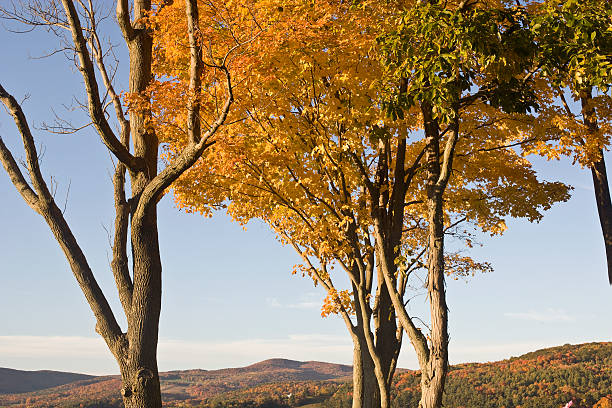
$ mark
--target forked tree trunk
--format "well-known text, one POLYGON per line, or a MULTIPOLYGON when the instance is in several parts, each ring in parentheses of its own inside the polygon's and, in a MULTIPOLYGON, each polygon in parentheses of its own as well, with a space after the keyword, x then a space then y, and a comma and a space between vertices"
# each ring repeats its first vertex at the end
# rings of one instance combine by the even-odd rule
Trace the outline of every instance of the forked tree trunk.
POLYGON ((431 105, 424 103, 422 109, 426 139, 425 156, 427 168, 427 180, 426 185, 428 220, 428 261, 427 290, 430 307, 431 326, 430 330, 429 351, 426 364, 421 364, 421 399, 419 403, 419 408, 440 408, 442 404, 442 398, 448 367, 448 312, 445 295, 445 285, 444 274, 445 270, 444 253, 444 226, 443 195, 452 170, 452 160, 459 129, 458 106, 456 112, 456 116, 442 158, 440 154, 440 133, 437 120, 433 116, 431 105))
MULTIPOLYGON (((162 271, 158 238, 156 205, 151 205, 141 217, 131 219, 131 245, 132 249, 134 289, 130 312, 128 316, 128 331, 127 335, 129 343, 128 356, 121 374, 123 383, 122 394, 126 408, 154 408, 161 407, 161 397, 157 363, 158 325, 161 307, 161 293, 162 271)), ((148 29, 138 20, 144 18, 151 9, 151 0, 135 0, 134 5, 134 26, 128 31, 124 29, 124 38, 127 44, 130 58, 129 83, 129 91, 133 94, 144 94, 152 79, 152 38, 148 29)), ((135 156, 144 158, 145 168, 141 171, 130 173, 133 197, 139 197, 145 188, 157 174, 158 142, 155 132, 145 125, 151 111, 143 110, 130 113, 130 128, 135 156)))
POLYGON ((149 214, 142 219, 142 225, 132 225, 132 242, 134 265, 134 293, 129 321, 128 337, 129 343, 128 357, 121 374, 123 383, 122 394, 126 408, 161 407, 161 397, 156 354, 157 354, 158 326, 161 304, 161 263, 159 252, 155 207, 152 207, 149 214))
MULTIPOLYGON (((81 74, 84 80, 90 117, 103 142, 119 161, 113 178, 116 218, 111 267, 128 324, 127 333, 122 332, 104 295, 100 289, 83 253, 58 207, 40 171, 35 143, 24 113, 15 99, 0 84, 0 101, 11 111, 21 136, 26 155, 30 182, 24 176, 11 152, 0 138, 0 161, 25 202, 45 219, 63 251, 80 286, 96 318, 96 330, 103 338, 119 365, 122 381, 121 395, 127 408, 161 408, 162 404, 156 356, 161 302, 162 269, 158 238, 156 205, 165 190, 184 172, 193 165, 210 144, 210 139, 227 118, 233 97, 230 73, 225 65, 214 66, 226 74, 227 98, 215 121, 202 133, 199 116, 200 103, 198 98, 187 102, 189 143, 158 175, 158 140, 154 131, 147 124, 151 113, 149 108, 131 110, 127 122, 121 99, 114 90, 111 79, 104 65, 103 54, 96 31, 95 14, 92 9, 82 13, 90 18, 85 31, 80 22, 80 14, 72 0, 62 0, 64 16, 56 16, 59 22, 65 20, 70 31, 81 74), (94 59, 115 110, 122 132, 118 138, 107 120, 94 68, 94 59), (129 170, 132 199, 126 200, 125 169, 129 170), (132 279, 127 256, 128 229, 130 235, 132 254, 132 279)), ((152 78, 152 38, 145 21, 151 10, 151 0, 134 0, 131 18, 128 0, 117 0, 117 20, 129 50, 129 92, 147 98, 147 90, 152 78)), ((190 46, 190 92, 199 93, 201 88, 202 50, 196 38, 199 31, 197 0, 185 0, 190 46)), ((36 19, 42 15, 59 13, 59 9, 44 10, 35 4, 32 12, 36 19)), ((79 2, 83 8, 88 8, 84 2, 79 2)))
MULTIPOLYGON (((389 324, 396 328, 394 315, 389 315, 394 309, 385 309, 384 318, 375 314, 372 322, 371 313, 364 311, 368 306, 359 295, 356 287, 354 286, 355 311, 357 324, 349 329, 354 342, 354 360, 359 362, 359 369, 355 364, 353 373, 354 387, 352 407, 367 407, 386 408, 390 407, 390 380, 396 367, 397 357, 401 345, 392 332, 395 342, 390 339, 383 340, 389 324), (371 332, 372 323, 374 323, 374 329, 375 333, 371 332)), ((376 313, 380 313, 380 307, 376 313)))

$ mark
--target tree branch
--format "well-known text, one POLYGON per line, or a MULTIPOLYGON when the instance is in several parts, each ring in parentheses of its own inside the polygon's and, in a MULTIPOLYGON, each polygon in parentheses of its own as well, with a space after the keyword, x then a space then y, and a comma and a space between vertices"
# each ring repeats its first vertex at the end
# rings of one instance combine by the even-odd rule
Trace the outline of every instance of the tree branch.
MULTIPOLYGON (((167 188, 199 159, 206 148, 211 145, 209 141, 226 119, 233 101, 233 94, 231 76, 227 67, 224 65, 216 67, 225 73, 226 78, 227 98, 221 112, 204 135, 195 134, 195 130, 199 128, 200 117, 193 114, 194 109, 199 109, 200 102, 196 100, 188 104, 188 108, 192 113, 189 117, 191 121, 191 132, 194 132, 189 143, 179 155, 162 171, 146 185, 138 201, 137 207, 133 215, 133 221, 139 222, 152 204, 157 202, 163 191, 167 188), (197 143, 192 142, 197 139, 197 143)), ((190 44, 201 50, 193 52, 190 64, 190 76, 198 72, 193 66, 201 63, 193 56, 202 55, 201 46, 195 39, 195 32, 199 31, 197 4, 197 0, 186 0, 186 8, 188 23, 194 29, 189 31, 190 44)), ((195 93, 196 89, 191 89, 191 86, 198 86, 199 80, 190 77, 190 91, 195 93)))
POLYGON ((117 20, 119 26, 126 41, 129 42, 135 37, 135 33, 130 20, 129 9, 128 4, 128 0, 117 0, 116 12, 117 20))
POLYGON ((93 274, 81 249, 48 188, 40 170, 35 144, 26 119, 21 107, 11 95, 0 85, 0 100, 6 106, 13 117, 20 133, 27 158, 27 164, 31 180, 38 197, 29 187, 20 172, 15 173, 17 165, 8 149, 0 139, 0 159, 16 187, 29 205, 45 219, 66 257, 73 273, 97 320, 96 330, 104 339, 112 352, 119 360, 122 333, 112 311, 93 274))
POLYGON ((120 142, 115 135, 106 119, 101 101, 93 64, 88 52, 86 41, 83 36, 82 29, 78 15, 72 0, 62 0, 72 36, 72 38, 79 60, 79 70, 81 71, 85 84, 86 91, 88 99, 88 110, 93 123, 103 142, 112 153, 132 171, 144 170, 144 161, 140 158, 134 157, 120 142))

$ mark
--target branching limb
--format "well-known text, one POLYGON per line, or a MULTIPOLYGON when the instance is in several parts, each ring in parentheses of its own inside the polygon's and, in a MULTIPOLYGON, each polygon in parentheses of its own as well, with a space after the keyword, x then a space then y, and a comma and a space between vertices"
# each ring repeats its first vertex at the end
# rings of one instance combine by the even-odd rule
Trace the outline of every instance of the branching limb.
POLYGON ((144 169, 144 164, 143 160, 135 157, 121 143, 112 130, 105 116, 103 107, 101 101, 93 64, 88 51, 86 41, 83 35, 81 24, 74 3, 70 0, 62 0, 67 19, 70 25, 70 29, 75 49, 79 59, 79 69, 83 75, 88 101, 88 110, 93 123, 103 142, 112 153, 132 171, 136 171, 144 169))
POLYGON ((5 170, 9 176, 11 181, 28 205, 39 214, 38 204, 39 198, 28 183, 22 173, 18 165, 10 151, 4 143, 0 135, 0 160, 2 163, 5 170))
POLYGON ((453 121, 450 135, 447 140, 444 151, 442 160, 442 164, 439 177, 435 185, 442 190, 444 190, 450 177, 452 170, 452 165, 456 146, 459 136, 459 116, 457 113, 453 121))
MULTIPOLYGON (((99 37, 97 33, 97 23, 95 17, 91 11, 88 11, 91 24, 89 42, 100 74, 107 93, 114 107, 116 116, 121 128, 121 138, 123 138, 125 134, 129 134, 130 130, 129 122, 125 117, 119 95, 116 93, 104 61, 104 55, 99 37)), ((129 150, 129 145, 122 143, 126 150, 129 150)))
MULTIPOLYGON (((383 255, 378 257, 381 264, 385 284, 387 288, 397 315, 401 325, 408 336, 411 343, 416 351, 420 367, 425 367, 429 359, 429 350, 426 337, 416 326, 412 320, 408 315, 403 303, 400 295, 397 289, 393 283, 393 277, 391 273, 390 265, 388 265, 386 257, 383 255)), ((383 237, 377 220, 375 220, 375 243, 378 254, 384 254, 383 237)))
POLYGON ((135 36, 134 29, 130 20, 128 0, 117 0, 116 12, 118 24, 126 41, 126 42, 130 42, 135 36))
POLYGON ((127 318, 131 308, 132 299, 133 293, 133 283, 130 276, 127 254, 128 229, 130 217, 130 206, 126 199, 125 188, 125 176, 126 168, 123 163, 118 163, 113 178, 115 214, 115 226, 113 246, 112 249, 113 255, 111 267, 118 291, 120 301, 127 318))
POLYGON ((190 143, 194 144, 198 143, 201 135, 200 110, 201 78, 203 68, 202 55, 202 49, 200 44, 201 38, 198 21, 199 21, 199 13, 197 4, 186 0, 186 13, 188 17, 188 28, 190 52, 190 68, 189 73, 190 77, 189 88, 190 92, 187 109, 188 113, 187 120, 187 125, 188 135, 190 143))
MULTIPOLYGON (((200 104, 199 100, 195 99, 188 105, 188 109, 192 112, 189 116, 191 130, 190 141, 180 154, 163 170, 152 180, 146 186, 142 192, 133 216, 133 221, 140 222, 150 206, 157 202, 164 190, 168 187, 200 158, 205 149, 211 145, 210 139, 225 121, 233 101, 233 89, 230 73, 226 65, 214 67, 225 73, 226 78, 227 98, 217 118, 203 135, 194 134, 199 127, 200 119, 198 115, 193 114, 194 110, 199 110, 200 104), (197 139, 197 143, 192 142, 197 139)), ((190 72, 193 76, 198 70, 193 67, 199 64, 201 60, 196 61, 193 56, 202 55, 201 46, 195 38, 195 33, 199 31, 197 16, 197 0, 186 0, 186 5, 188 25, 194 29, 189 30, 190 44, 199 49, 192 54, 190 72)), ((199 81, 190 77, 190 86, 198 86, 199 81)), ((194 94, 196 89, 190 89, 194 94)))
POLYGON ((14 185, 20 192, 28 204, 45 219, 66 257, 74 275, 91 308, 97 320, 96 329, 104 339, 112 352, 119 358, 121 351, 123 335, 111 309, 95 278, 85 257, 62 213, 49 190, 40 170, 35 143, 25 116, 21 107, 14 98, 0 84, 0 100, 7 108, 13 117, 21 136, 26 156, 28 171, 35 193, 31 189, 19 169, 9 150, 0 139, 0 158, 14 185))

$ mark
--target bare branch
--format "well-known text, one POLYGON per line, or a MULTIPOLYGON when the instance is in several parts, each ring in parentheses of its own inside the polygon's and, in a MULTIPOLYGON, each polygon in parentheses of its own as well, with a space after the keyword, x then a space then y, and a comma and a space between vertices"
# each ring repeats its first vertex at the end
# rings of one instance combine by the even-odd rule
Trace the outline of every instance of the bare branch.
MULTIPOLYGON (((103 83, 114 107, 116 116, 121 128, 122 137, 130 132, 130 126, 124 115, 122 105, 119 96, 115 91, 104 61, 104 55, 99 37, 97 31, 97 22, 92 12, 90 18, 91 27, 90 32, 89 43, 95 58, 98 69, 102 77, 103 83)), ((124 145, 125 149, 129 149, 129 145, 124 145)))
POLYGON ((72 38, 79 60, 79 68, 84 79, 86 91, 88 99, 88 106, 89 114, 103 142, 112 153, 131 170, 135 171, 144 169, 144 163, 142 159, 134 157, 120 142, 115 135, 106 119, 101 101, 92 61, 89 55, 85 38, 83 36, 81 24, 75 6, 71 0, 62 0, 72 36, 72 38))
POLYGON ((2 163, 12 182, 28 205, 37 212, 39 212, 38 205, 38 197, 32 189, 22 174, 18 164, 17 164, 10 151, 4 143, 0 135, 0 160, 2 163))
POLYGON ((19 171, 16 163, 0 138, 0 159, 16 187, 30 206, 44 218, 64 253, 69 263, 73 273, 97 320, 96 330, 100 333, 113 353, 118 356, 120 345, 119 339, 123 336, 112 311, 93 274, 84 255, 62 213, 49 190, 40 170, 35 144, 26 119, 21 107, 11 95, 0 84, 0 100, 6 106, 13 117, 21 136, 27 159, 27 164, 31 179, 38 196, 35 195, 19 171))

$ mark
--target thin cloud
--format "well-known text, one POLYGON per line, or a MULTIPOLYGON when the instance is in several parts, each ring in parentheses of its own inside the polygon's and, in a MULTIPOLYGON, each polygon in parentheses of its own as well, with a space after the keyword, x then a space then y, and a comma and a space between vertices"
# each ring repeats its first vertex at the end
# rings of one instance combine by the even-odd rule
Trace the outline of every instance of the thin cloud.
POLYGON ((455 344, 451 343, 449 347, 450 349, 449 353, 452 364, 476 362, 485 362, 498 361, 519 356, 537 350, 560 345, 556 341, 538 341, 536 342, 516 342, 500 344, 455 344))
POLYGON ((269 307, 285 309, 305 309, 316 310, 320 308, 322 303, 319 295, 308 294, 299 301, 292 303, 288 303, 284 304, 280 302, 277 298, 266 298, 266 303, 269 307))
MULTIPOLYGON (((302 361, 315 360, 348 364, 352 363, 352 344, 349 336, 340 336, 321 334, 293 334, 286 337, 269 339, 254 338, 230 341, 194 341, 170 339, 160 339, 158 347, 158 358, 160 370, 164 371, 196 368, 213 369, 244 366, 270 358, 284 358, 302 361)), ((93 337, 10 336, 9 336, 0 336, 0 366, 28 370, 48 369, 93 374, 117 374, 118 370, 112 356, 101 339, 93 337)))
POLYGON ((540 322, 544 323, 563 322, 568 323, 576 321, 576 318, 568 313, 562 309, 557 309, 549 308, 544 311, 539 311, 531 310, 527 312, 512 312, 504 313, 504 317, 505 316, 509 318, 530 321, 540 322))

